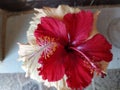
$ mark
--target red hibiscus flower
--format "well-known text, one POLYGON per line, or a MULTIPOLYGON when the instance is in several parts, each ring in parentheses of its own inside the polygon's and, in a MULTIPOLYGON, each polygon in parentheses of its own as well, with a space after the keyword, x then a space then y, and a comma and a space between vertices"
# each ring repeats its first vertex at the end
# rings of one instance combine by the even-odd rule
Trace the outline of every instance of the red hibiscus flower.
POLYGON ((108 62, 110 62, 112 58, 112 55, 110 51, 111 47, 111 46, 105 38, 104 36, 98 33, 91 37, 92 30, 94 18, 93 17, 93 13, 89 11, 79 11, 81 12, 70 14, 72 13, 69 13, 64 16, 62 20, 51 17, 42 17, 41 20, 40 24, 38 24, 37 28, 34 33, 38 45, 42 46, 40 47, 45 47, 42 53, 42 55, 39 59, 39 63, 42 65, 38 70, 43 79, 46 80, 51 81, 49 82, 57 81, 63 78, 65 74, 67 78, 66 80, 67 84, 71 89, 80 88, 84 88, 90 84, 93 77, 94 72, 96 72, 104 77, 104 73, 100 67, 100 66, 99 62, 103 61, 108 62))

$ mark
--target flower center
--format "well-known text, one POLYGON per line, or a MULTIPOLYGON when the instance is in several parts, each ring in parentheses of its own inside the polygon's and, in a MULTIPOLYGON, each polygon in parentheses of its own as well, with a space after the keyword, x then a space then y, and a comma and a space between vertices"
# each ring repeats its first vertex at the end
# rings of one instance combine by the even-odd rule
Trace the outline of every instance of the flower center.
POLYGON ((73 52, 73 50, 71 49, 69 44, 64 47, 67 52, 70 53, 68 52, 73 52))
POLYGON ((39 37, 37 41, 39 45, 43 48, 42 53, 42 57, 44 57, 46 59, 50 57, 52 55, 54 55, 52 54, 56 51, 57 45, 57 43, 56 43, 54 38, 51 38, 47 36, 43 36, 45 37, 40 38, 39 37))

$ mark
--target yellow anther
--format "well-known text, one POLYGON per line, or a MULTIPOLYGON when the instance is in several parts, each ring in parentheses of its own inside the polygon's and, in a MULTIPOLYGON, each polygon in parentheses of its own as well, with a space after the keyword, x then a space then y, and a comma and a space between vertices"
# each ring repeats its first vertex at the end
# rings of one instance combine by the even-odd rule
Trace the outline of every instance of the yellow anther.
POLYGON ((56 51, 57 45, 56 41, 55 43, 55 38, 47 37, 49 36, 46 36, 39 38, 39 44, 43 46, 44 47, 45 47, 43 51, 44 57, 46 59, 47 59, 52 55, 54 55, 52 54, 56 51))
POLYGON ((50 56, 48 53, 47 55, 48 59, 50 56))

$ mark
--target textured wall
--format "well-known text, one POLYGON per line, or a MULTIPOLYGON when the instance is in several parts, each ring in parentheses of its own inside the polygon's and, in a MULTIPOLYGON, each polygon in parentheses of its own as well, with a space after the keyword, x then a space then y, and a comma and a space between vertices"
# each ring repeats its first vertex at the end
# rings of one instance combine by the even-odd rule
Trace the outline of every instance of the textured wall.
MULTIPOLYGON (((28 78, 25 78, 25 74, 23 73, 6 73, 4 74, 0 74, 0 90, 58 90, 54 87, 48 87, 43 84, 44 83, 39 83, 36 81, 32 80, 28 78), (3 82, 4 80, 4 84, 3 82)), ((114 70, 110 70, 106 71, 108 72, 108 75, 104 78, 99 77, 95 77, 91 85, 85 89, 83 90, 120 90, 120 70, 118 69, 112 69, 114 70)))

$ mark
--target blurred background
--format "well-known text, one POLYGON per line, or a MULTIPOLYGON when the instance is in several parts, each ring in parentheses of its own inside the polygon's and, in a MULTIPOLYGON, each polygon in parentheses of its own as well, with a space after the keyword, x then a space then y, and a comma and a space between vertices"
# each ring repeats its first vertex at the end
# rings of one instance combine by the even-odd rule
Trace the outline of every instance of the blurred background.
POLYGON ((56 7, 61 4, 64 4, 76 7, 77 6, 83 9, 91 10, 93 11, 100 10, 101 12, 98 18, 97 25, 97 27, 100 33, 103 34, 112 45, 113 61, 109 64, 107 72, 109 74, 103 79, 99 77, 94 78, 92 84, 84 90, 120 90, 120 38, 119 40, 120 32, 120 0, 0 0, 0 61, 1 59, 0 66, 0 90, 57 90, 53 87, 48 88, 41 83, 39 83, 29 78, 25 78, 25 72, 21 69, 22 62, 18 62, 18 47, 17 42, 25 43, 27 42, 26 33, 30 25, 29 23, 34 15, 34 11, 33 8, 41 8, 44 6, 56 7), (4 51, 4 59, 3 56, 3 49, 4 51))

